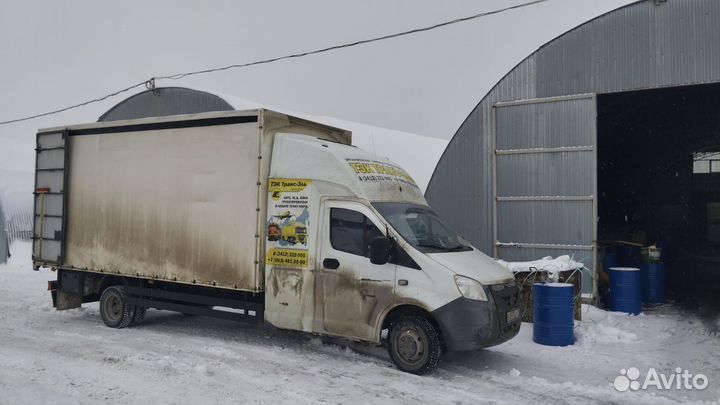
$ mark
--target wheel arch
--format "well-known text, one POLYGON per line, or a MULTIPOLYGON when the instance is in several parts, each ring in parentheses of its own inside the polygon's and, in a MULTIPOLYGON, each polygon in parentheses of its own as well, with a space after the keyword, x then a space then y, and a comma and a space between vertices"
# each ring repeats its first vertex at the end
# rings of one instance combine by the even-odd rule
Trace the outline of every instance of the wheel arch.
POLYGON ((387 329, 398 319, 404 316, 421 316, 429 320, 436 329, 443 342, 442 335, 443 335, 441 326, 430 311, 416 304, 405 303, 401 303, 389 308, 382 318, 381 326, 378 330, 378 341, 381 341, 382 330, 387 329))
POLYGON ((107 287, 116 286, 126 286, 128 283, 125 277, 112 275, 104 275, 99 278, 98 285, 98 289, 97 293, 102 294, 107 287))

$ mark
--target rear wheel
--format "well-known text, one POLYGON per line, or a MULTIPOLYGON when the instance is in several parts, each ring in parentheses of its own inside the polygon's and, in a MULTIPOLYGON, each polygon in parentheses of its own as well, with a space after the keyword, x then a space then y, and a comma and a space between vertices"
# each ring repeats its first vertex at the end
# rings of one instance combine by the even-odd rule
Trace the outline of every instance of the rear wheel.
POLYGON ((136 306, 127 304, 127 297, 123 286, 112 286, 105 289, 102 294, 100 300, 100 311, 101 317, 106 326, 114 328, 123 328, 129 326, 132 322, 135 316, 136 306))
POLYGON ((399 319, 391 325, 388 337, 388 351, 393 361, 401 370, 411 373, 421 375, 430 373, 437 365, 441 354, 441 342, 438 330, 427 318, 419 316, 406 316, 399 319))

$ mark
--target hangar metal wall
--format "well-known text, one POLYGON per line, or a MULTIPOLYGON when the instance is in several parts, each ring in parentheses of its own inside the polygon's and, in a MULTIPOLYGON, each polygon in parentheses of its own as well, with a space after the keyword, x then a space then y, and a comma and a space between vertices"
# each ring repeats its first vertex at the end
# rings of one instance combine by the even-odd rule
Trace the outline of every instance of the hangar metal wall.
MULTIPOLYGON (((496 102, 592 93, 607 93, 682 85, 720 82, 720 0, 648 0, 634 3, 601 16, 582 25, 549 42, 520 63, 499 82, 472 111, 453 137, 437 166, 426 192, 426 198, 442 217, 477 247, 489 254, 493 253, 493 236, 492 109, 496 102)), ((566 120, 574 120, 572 112, 568 112, 566 120)))

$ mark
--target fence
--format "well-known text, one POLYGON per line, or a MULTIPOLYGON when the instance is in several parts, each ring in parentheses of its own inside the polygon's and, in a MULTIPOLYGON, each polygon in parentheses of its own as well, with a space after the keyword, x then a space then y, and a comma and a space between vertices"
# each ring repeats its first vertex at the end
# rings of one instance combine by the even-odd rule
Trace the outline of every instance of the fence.
MULTIPOLYGON (((31 201, 19 203, 11 203, 6 200, 0 200, 0 212, 4 213, 5 229, 9 245, 16 240, 31 240, 33 229, 33 217, 31 201)), ((0 226, 2 222, 0 219, 0 226)))

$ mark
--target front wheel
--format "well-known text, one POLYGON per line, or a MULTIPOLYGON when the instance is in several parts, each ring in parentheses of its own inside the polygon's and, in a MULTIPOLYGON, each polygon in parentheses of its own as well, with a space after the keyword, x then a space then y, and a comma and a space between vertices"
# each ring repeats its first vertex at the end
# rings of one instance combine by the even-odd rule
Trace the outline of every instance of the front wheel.
POLYGON ((418 316, 407 316, 399 319, 392 324, 388 336, 388 351, 394 363, 403 371, 419 375, 428 374, 437 366, 441 353, 441 342, 438 330, 427 318, 418 316))

